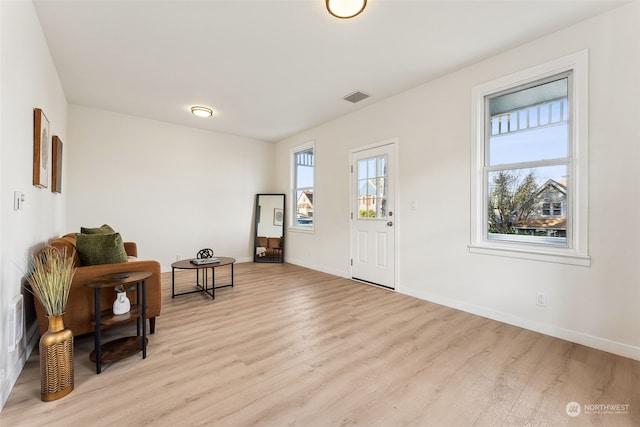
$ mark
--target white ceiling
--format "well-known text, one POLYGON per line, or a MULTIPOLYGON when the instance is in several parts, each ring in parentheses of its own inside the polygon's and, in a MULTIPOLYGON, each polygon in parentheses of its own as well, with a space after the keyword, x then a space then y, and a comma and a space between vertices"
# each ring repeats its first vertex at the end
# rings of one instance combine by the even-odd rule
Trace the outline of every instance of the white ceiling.
POLYGON ((194 127, 270 141, 278 140, 328 121, 458 69, 628 2, 603 0, 535 1, 513 0, 490 1, 370 0, 362 15, 350 20, 339 20, 326 13, 324 0, 144 1, 90 1, 34 0, 35 6, 68 102, 194 127), (213 118, 203 119, 191 115, 188 108, 193 105, 209 105, 215 112, 213 118), (374 95, 356 105, 341 98, 357 89, 374 95))

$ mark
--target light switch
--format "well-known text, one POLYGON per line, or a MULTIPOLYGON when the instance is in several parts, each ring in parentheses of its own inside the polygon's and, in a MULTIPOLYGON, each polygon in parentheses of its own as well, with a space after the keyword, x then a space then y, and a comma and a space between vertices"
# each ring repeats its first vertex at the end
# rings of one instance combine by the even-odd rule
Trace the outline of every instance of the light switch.
POLYGON ((14 210, 22 210, 25 198, 25 197, 24 193, 20 191, 14 191, 14 210))

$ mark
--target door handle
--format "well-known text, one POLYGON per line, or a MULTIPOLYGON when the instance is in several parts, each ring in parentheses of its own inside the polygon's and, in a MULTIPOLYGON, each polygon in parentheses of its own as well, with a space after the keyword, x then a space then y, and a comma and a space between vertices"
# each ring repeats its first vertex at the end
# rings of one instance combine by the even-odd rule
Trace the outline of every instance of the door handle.
POLYGON ((390 227, 393 226, 393 222, 392 221, 388 221, 386 225, 390 227))

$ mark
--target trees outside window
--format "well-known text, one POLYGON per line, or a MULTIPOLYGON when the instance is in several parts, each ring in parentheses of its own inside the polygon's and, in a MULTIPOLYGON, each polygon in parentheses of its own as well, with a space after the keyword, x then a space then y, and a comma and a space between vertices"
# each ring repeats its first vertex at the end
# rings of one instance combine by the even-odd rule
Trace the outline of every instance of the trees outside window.
POLYGON ((488 206, 488 213, 489 233, 510 234, 515 234, 515 226, 524 224, 534 213, 534 195, 537 189, 537 186, 533 172, 529 172, 524 178, 520 179, 518 175, 509 171, 499 171, 492 178, 491 189, 488 206))

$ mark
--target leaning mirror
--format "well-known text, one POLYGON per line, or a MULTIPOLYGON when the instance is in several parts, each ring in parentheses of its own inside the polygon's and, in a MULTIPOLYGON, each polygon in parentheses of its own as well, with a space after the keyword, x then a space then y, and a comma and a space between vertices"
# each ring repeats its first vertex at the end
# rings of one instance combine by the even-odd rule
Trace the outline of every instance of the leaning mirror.
POLYGON ((285 207, 285 194, 256 194, 255 219, 255 243, 254 262, 278 262, 282 263, 284 260, 284 229, 285 207))

